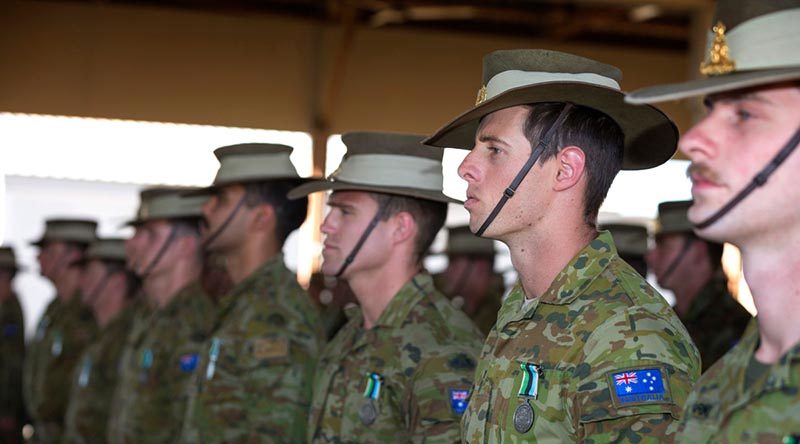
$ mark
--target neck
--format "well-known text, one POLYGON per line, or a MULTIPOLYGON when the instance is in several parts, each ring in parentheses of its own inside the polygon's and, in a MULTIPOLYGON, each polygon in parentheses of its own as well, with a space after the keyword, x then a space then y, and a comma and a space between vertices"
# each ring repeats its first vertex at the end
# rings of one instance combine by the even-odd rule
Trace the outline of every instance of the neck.
POLYGON ((800 250, 795 246, 800 245, 800 232, 782 232, 779 239, 775 239, 771 242, 763 240, 756 245, 741 245, 745 277, 750 287, 758 314, 760 343, 755 355, 758 360, 765 363, 775 363, 800 341, 800 324, 791 316, 787 316, 787 308, 800 306, 800 281, 796 276, 796 270, 800 269, 800 250))
POLYGON ((101 329, 107 326, 109 322, 113 319, 126 307, 127 303, 125 295, 123 292, 109 292, 98 297, 98 299, 104 301, 101 307, 97 307, 94 313, 99 326, 101 329))
POLYGON ((54 282, 58 298, 63 302, 69 302, 79 290, 80 276, 80 271, 74 268, 65 271, 59 276, 58 280, 54 282))
POLYGON ((151 304, 159 309, 164 307, 172 301, 179 291, 187 286, 191 283, 199 280, 202 267, 198 261, 187 259, 176 261, 172 265, 170 269, 160 271, 158 274, 152 274, 144 279, 143 286, 144 290, 151 304))
POLYGON ((228 272, 234 285, 239 284, 261 267, 265 263, 280 253, 281 249, 274 237, 260 242, 248 238, 237 250, 225 253, 226 265, 228 272))
POLYGON ((681 316, 685 316, 688 312, 692 304, 703 289, 713 279, 713 271, 708 260, 706 260, 701 263, 694 264, 682 264, 681 268, 685 269, 685 271, 677 270, 672 279, 675 282, 670 284, 670 289, 675 295, 676 303, 674 309, 681 316))
POLYGON ((364 320, 364 328, 371 330, 385 309, 400 289, 418 273, 418 266, 384 266, 377 269, 361 271, 354 276, 347 278, 349 284, 360 305, 364 320))

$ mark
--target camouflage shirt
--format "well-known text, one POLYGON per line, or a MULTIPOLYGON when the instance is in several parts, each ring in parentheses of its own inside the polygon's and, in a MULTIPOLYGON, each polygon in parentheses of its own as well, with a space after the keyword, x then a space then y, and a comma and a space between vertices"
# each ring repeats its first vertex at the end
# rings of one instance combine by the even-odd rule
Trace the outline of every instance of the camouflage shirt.
POLYGON ((69 402, 66 412, 62 444, 104 443, 109 412, 108 407, 110 403, 119 372, 121 354, 133 317, 133 311, 129 306, 121 312, 102 329, 96 340, 87 347, 74 370, 69 402))
POLYGON ((22 370, 25 351, 23 314, 17 297, 12 294, 7 300, 0 302, 0 361, 0 417, 10 417, 19 420, 23 410, 22 403, 22 370))
POLYGON ((525 296, 519 284, 510 294, 500 310, 497 323, 486 340, 475 378, 475 386, 462 426, 465 441, 473 443, 522 442, 661 442, 671 440, 685 400, 700 371, 699 356, 685 329, 664 299, 631 267, 619 258, 609 232, 602 233, 577 254, 557 276, 544 294, 524 305, 525 296))
POLYGON ((321 324, 316 310, 307 294, 298 284, 294 275, 284 266, 282 254, 267 262, 220 300, 219 318, 205 346, 192 389, 182 441, 188 443, 233 443, 300 442, 304 439, 315 364, 323 343, 321 324))
POLYGON ((352 317, 323 352, 314 384, 314 395, 308 430, 308 438, 310 442, 361 443, 414 442, 460 442, 458 421, 466 406, 481 340, 480 332, 461 311, 453 308, 449 300, 435 290, 430 275, 418 274, 397 293, 382 313, 372 329, 364 330, 361 310, 347 310, 352 317))
POLYGON ((699 293, 692 302, 685 316, 681 316, 681 320, 695 343, 701 355, 703 370, 707 369, 735 345, 738 341, 752 317, 729 293, 725 277, 720 269, 699 293))
POLYGON ((800 343, 794 345, 777 363, 767 366, 766 371, 749 384, 746 380, 747 369, 752 363, 759 341, 758 320, 753 318, 738 344, 704 374, 699 380, 692 391, 687 402, 678 437, 681 442, 692 443, 723 442, 793 443, 800 442, 800 343))
POLYGON ((28 410, 34 422, 38 442, 59 442, 61 434, 71 385, 72 372, 85 348, 94 337, 97 327, 91 310, 81 302, 81 295, 76 292, 67 303, 57 299, 52 302, 39 322, 35 336, 31 342, 25 364, 24 387, 28 410))
POLYGON ((216 307, 197 281, 184 288, 164 307, 154 312, 148 317, 145 311, 146 326, 137 321, 132 328, 133 341, 129 345, 132 349, 125 353, 114 399, 117 410, 109 420, 108 433, 109 441, 115 443, 173 443, 177 441, 185 414, 188 388, 193 374, 199 366, 199 356, 216 316, 216 307))

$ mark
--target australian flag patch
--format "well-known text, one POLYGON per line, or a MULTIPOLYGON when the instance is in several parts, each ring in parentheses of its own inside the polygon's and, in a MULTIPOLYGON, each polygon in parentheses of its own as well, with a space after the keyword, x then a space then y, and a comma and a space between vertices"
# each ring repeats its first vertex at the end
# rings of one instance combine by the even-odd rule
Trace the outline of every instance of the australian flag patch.
POLYGON ((199 361, 199 355, 196 353, 190 353, 181 355, 179 360, 180 366, 181 371, 188 373, 193 372, 197 366, 199 361))
POLYGON ((609 382, 611 386, 611 392, 618 405, 627 405, 671 402, 671 397, 666 383, 664 379, 664 370, 660 368, 637 368, 621 371, 611 372, 609 375, 609 382))
POLYGON ((463 389, 453 389, 449 389, 452 410, 458 415, 462 415, 465 411, 467 407, 468 403, 469 395, 469 390, 463 389))

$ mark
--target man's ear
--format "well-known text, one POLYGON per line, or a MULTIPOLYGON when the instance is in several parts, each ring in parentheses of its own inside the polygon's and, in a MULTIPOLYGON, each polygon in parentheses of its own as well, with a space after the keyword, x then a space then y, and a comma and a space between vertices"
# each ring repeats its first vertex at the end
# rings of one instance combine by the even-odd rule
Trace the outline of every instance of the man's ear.
POLYGON ((259 231, 273 227, 275 224, 275 218, 276 216, 274 207, 270 204, 260 204, 254 208, 254 216, 251 223, 254 228, 259 231))
POLYGON ((578 184, 585 174, 586 161, 585 152, 576 146, 567 146, 560 150, 555 159, 557 163, 557 170, 554 185, 554 190, 559 191, 564 191, 578 184))
POLYGON ((394 243, 401 243, 413 238, 416 234, 417 230, 417 226, 416 222, 409 212, 402 211, 392 216, 394 228, 392 234, 394 243))

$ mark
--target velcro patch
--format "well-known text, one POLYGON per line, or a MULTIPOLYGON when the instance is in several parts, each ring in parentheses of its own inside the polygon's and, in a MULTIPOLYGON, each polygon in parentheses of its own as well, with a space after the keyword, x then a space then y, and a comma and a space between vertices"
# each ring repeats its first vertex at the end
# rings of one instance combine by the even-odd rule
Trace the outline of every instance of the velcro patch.
POLYGON ((180 356, 179 362, 181 371, 188 373, 193 372, 197 366, 199 361, 199 355, 196 353, 188 353, 180 356))
POLYGON ((469 389, 456 389, 450 388, 449 390, 452 410, 458 415, 462 415, 465 411, 468 405, 469 395, 469 389))
POLYGON ((273 359, 287 357, 289 353, 289 343, 287 338, 264 338, 260 339, 253 340, 253 356, 257 359, 273 359))
POLYGON ((615 404, 619 406, 649 404, 661 404, 673 401, 671 395, 668 384, 665 378, 666 372, 663 368, 657 367, 635 368, 613 371, 608 373, 610 391, 615 404))

